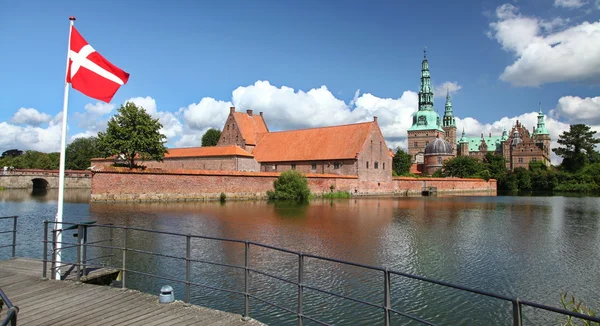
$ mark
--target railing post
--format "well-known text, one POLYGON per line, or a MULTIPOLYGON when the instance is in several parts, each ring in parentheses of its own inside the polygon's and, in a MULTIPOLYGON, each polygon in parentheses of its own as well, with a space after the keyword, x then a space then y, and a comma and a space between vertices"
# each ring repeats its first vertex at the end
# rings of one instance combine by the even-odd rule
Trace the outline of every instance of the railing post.
POLYGON ((123 238, 122 259, 122 289, 126 289, 126 262, 127 242, 127 232, 128 228, 124 226, 123 231, 123 238))
POLYGON ((52 254, 51 275, 51 279, 56 280, 56 275, 57 255, 57 251, 56 247, 57 243, 57 230, 53 228, 52 233, 52 254))
POLYGON ((16 254, 16 243, 17 225, 17 220, 18 216, 14 216, 13 219, 14 223, 13 224, 13 229, 12 248, 12 258, 15 258, 16 254))
POLYGON ((186 303, 190 303, 190 292, 191 270, 191 236, 187 234, 186 239, 186 276, 185 297, 185 301, 186 303))
POLYGON ((47 251, 48 247, 48 222, 46 219, 44 222, 44 230, 43 235, 44 233, 43 244, 43 264, 42 279, 45 280, 47 279, 47 265, 48 255, 47 251))
POLYGON ((388 326, 390 325, 390 318, 391 300, 391 296, 390 291, 391 293, 390 284, 390 273, 388 269, 386 268, 384 272, 384 303, 385 321, 385 325, 388 326))
POLYGON ((77 245, 76 266, 76 281, 79 282, 80 280, 81 269, 82 255, 83 230, 83 225, 79 224, 77 226, 78 230, 77 239, 77 245))
POLYGON ((519 300, 518 298, 513 300, 512 299, 513 321, 513 326, 522 326, 522 316, 521 305, 519 300))
POLYGON ((249 241, 245 241, 244 260, 244 314, 243 319, 246 321, 250 319, 249 312, 249 277, 250 273, 249 268, 249 248, 250 246, 249 241))
POLYGON ((86 225, 82 225, 83 229, 83 234, 81 244, 81 255, 82 271, 83 276, 87 276, 86 268, 87 262, 87 236, 88 226, 86 225))
POLYGON ((113 263, 113 256, 114 252, 113 248, 114 244, 113 237, 113 227, 110 227, 113 225, 112 223, 107 225, 109 225, 109 241, 110 250, 109 261, 108 266, 109 264, 110 268, 113 268, 112 261, 113 263))
POLYGON ((297 322, 298 326, 302 326, 303 324, 303 294, 304 264, 304 255, 301 251, 298 256, 299 259, 298 264, 298 295, 297 302, 298 300, 297 318, 298 316, 297 322))

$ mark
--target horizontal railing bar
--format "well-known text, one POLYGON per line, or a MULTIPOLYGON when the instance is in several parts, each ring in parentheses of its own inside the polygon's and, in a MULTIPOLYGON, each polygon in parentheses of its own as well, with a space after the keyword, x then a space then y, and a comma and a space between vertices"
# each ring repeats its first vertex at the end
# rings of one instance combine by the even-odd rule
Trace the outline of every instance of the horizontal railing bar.
POLYGON ((114 239, 110 238, 112 239, 101 240, 89 242, 87 242, 84 244, 85 246, 92 245, 99 243, 108 242, 114 240, 114 239))
MULTIPOLYGON (((168 277, 165 277, 143 272, 132 270, 126 269, 125 271, 129 273, 129 272, 150 277, 167 280, 184 284, 186 283, 186 281, 172 278, 168 277)), ((190 282, 190 285, 198 286, 215 290, 232 293, 243 295, 244 293, 239 291, 227 289, 220 288, 207 285, 198 283, 194 283, 190 282)))
POLYGON ((427 325, 434 326, 436 325, 432 323, 422 319, 418 317, 416 317, 410 314, 401 312, 397 310, 393 309, 388 309, 389 311, 397 314, 410 319, 427 325))
MULTIPOLYGON (((116 255, 104 255, 106 256, 101 256, 97 257, 89 258, 86 257, 86 261, 96 260, 99 259, 111 257, 113 257, 116 255)), ((104 267, 106 267, 105 265, 104 267)))
POLYGON ((13 219, 19 217, 17 216, 7 216, 3 217, 0 217, 0 219, 13 219))
POLYGON ((194 259, 190 259, 190 262, 201 263, 202 263, 219 266, 228 267, 239 269, 245 269, 245 267, 243 266, 236 265, 223 263, 206 261, 207 260, 194 259))
POLYGON ((129 252, 133 252, 137 253, 148 254, 154 256, 170 258, 182 260, 186 260, 186 258, 184 257, 170 255, 166 254, 162 254, 149 251, 142 250, 138 249, 128 248, 126 250, 129 252))
POLYGON ((390 273, 401 276, 426 282, 444 286, 461 290, 495 298, 500 299, 507 301, 513 301, 513 299, 509 297, 480 290, 474 289, 467 287, 459 285, 452 284, 447 282, 435 280, 430 278, 414 275, 392 270, 389 270, 390 273))
POLYGON ((248 268, 249 271, 259 274, 269 277, 285 282, 289 284, 296 285, 296 286, 299 285, 296 281, 288 280, 278 276, 252 268, 248 268))
POLYGON ((343 260, 333 258, 323 257, 315 255, 303 253, 305 257, 311 258, 328 261, 338 263, 364 268, 379 271, 385 271, 385 268, 358 263, 345 261, 343 260))
POLYGON ((11 233, 15 232, 13 231, 15 230, 11 230, 9 231, 0 231, 0 234, 11 233))
POLYGON ((250 241, 248 241, 249 244, 254 245, 256 246, 270 249, 287 253, 297 255, 299 255, 303 253, 299 252, 282 248, 280 248, 273 246, 259 243, 250 241))
POLYGON ((371 303, 360 299, 349 297, 333 292, 321 289, 308 285, 303 285, 304 288, 316 291, 334 296, 340 298, 348 300, 367 305, 372 307, 381 309, 385 309, 383 306, 371 303))
POLYGON ((8 245, 4 245, 0 246, 0 248, 10 247, 14 247, 13 246, 12 244, 8 245))
POLYGON ((257 300, 267 304, 278 308, 286 311, 293 314, 297 315, 297 312, 286 307, 281 306, 268 300, 262 298, 252 294, 249 294, 249 297, 253 298, 257 300))
POLYGON ((600 322, 600 317, 585 315, 580 313, 574 312, 569 311, 558 308, 556 308, 549 306, 532 302, 520 300, 519 301, 520 304, 540 309, 547 310, 558 313, 563 314, 582 319, 589 321, 600 322))

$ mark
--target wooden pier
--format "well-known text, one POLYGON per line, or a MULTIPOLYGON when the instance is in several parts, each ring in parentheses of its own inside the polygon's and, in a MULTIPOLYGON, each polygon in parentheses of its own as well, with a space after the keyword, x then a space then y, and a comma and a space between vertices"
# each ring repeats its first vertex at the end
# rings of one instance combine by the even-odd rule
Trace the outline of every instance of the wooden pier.
MULTIPOLYGON (((0 287, 6 294, 14 305, 19 307, 18 325, 143 325, 147 326, 156 325, 233 325, 246 326, 265 325, 255 320, 243 321, 241 315, 186 304, 180 301, 167 304, 159 304, 157 296, 144 293, 134 290, 87 284, 71 281, 41 280, 42 262, 37 260, 18 258, 0 262, 0 287)), ((6 316, 0 313, 0 320, 6 316)))

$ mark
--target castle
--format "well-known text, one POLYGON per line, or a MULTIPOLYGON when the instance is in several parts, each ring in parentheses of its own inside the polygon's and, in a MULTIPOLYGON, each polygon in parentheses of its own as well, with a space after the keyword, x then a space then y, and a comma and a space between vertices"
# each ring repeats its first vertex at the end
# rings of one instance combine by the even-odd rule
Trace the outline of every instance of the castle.
POLYGON ((408 153, 412 156, 413 162, 412 172, 430 175, 441 168, 445 160, 458 156, 470 156, 482 159, 488 151, 500 155, 506 159, 506 167, 511 170, 519 167, 528 168, 530 162, 542 162, 545 166, 550 166, 550 149, 551 141, 549 133, 545 125, 544 116, 540 107, 537 126, 533 128, 531 133, 517 120, 510 133, 504 130, 501 136, 492 136, 490 132, 487 136, 482 133, 480 137, 466 137, 463 129, 461 138, 457 141, 457 128, 449 93, 447 93, 444 114, 442 120, 434 108, 434 96, 428 62, 425 51, 421 67, 421 85, 419 93, 419 100, 418 111, 413 114, 412 125, 408 130, 408 153))
MULTIPOLYGON (((169 148, 163 162, 148 161, 143 163, 146 167, 170 170, 206 170, 250 172, 276 172, 295 170, 311 175, 348 176, 355 177, 366 186, 380 187, 391 181, 393 152, 388 148, 375 116, 372 121, 345 125, 274 132, 270 131, 261 112, 257 115, 251 110, 239 113, 232 106, 216 146, 209 147, 169 148)), ((418 111, 413 114, 412 125, 408 130, 408 152, 413 158, 413 172, 430 175, 441 168, 445 160, 461 154, 481 158, 490 151, 505 156, 508 168, 528 167, 528 163, 538 161, 550 165, 550 138, 540 109, 537 126, 531 133, 517 121, 509 135, 505 130, 501 136, 466 137, 464 133, 457 143, 456 125, 449 94, 447 94, 443 120, 434 109, 434 98, 426 52, 422 64, 418 111)), ((115 157, 92 159, 92 165, 112 164, 115 157)))

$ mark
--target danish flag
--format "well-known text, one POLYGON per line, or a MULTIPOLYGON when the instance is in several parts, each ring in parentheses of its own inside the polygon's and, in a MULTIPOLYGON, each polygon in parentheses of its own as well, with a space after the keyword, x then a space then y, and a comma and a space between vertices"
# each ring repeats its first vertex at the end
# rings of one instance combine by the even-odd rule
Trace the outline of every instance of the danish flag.
POLYGON ((73 88, 90 97, 99 100, 109 103, 121 85, 127 84, 129 74, 111 63, 96 51, 79 33, 74 26, 71 26, 72 30, 70 39, 69 60, 67 74, 67 82, 71 84, 73 88))

